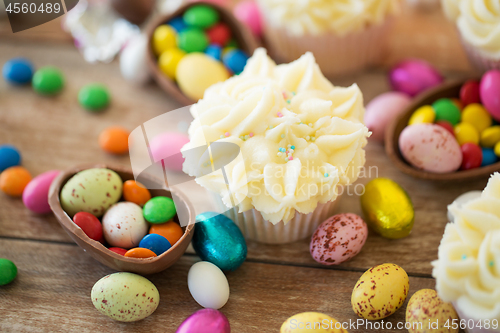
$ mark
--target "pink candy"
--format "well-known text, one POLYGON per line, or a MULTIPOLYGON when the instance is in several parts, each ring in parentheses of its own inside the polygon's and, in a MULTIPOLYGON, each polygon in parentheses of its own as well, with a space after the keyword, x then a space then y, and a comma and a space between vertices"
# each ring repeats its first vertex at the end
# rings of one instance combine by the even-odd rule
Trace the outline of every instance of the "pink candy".
POLYGON ((171 132, 167 132, 159 135, 155 137, 151 140, 149 144, 153 158, 155 162, 161 161, 163 159, 166 167, 172 170, 177 171, 181 171, 184 160, 180 151, 183 146, 189 142, 189 138, 185 135, 180 133, 171 132))
POLYGON ((500 71, 496 70, 491 70, 484 74, 481 80, 480 87, 480 92, 481 100, 484 106, 492 116, 494 118, 498 121, 500 121, 500 71))
POLYGON ((262 23, 260 11, 257 4, 253 1, 244 1, 237 4, 234 9, 233 12, 236 18, 249 27, 252 32, 257 36, 260 36, 262 32, 262 23))
POLYGON ((55 177, 59 174, 60 170, 52 170, 41 174, 31 180, 25 188, 22 197, 24 205, 30 210, 36 213, 41 214, 50 213, 51 211, 48 201, 48 192, 51 184, 55 177))
POLYGON ((407 60, 398 64, 390 71, 389 75, 390 83, 394 90, 407 94, 413 97, 425 90, 438 85, 443 81, 443 79, 440 73, 428 63, 422 60, 415 60, 407 60))

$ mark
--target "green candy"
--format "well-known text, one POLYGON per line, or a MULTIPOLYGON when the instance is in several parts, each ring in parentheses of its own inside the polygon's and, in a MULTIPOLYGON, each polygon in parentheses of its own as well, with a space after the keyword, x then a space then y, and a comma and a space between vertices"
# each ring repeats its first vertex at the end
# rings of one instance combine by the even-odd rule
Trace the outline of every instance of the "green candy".
POLYGON ((449 99, 444 98, 436 101, 432 105, 435 111, 436 115, 435 121, 440 121, 442 120, 450 122, 452 125, 456 125, 460 122, 461 118, 461 113, 458 107, 449 99))
POLYGON ((17 275, 17 268, 15 264, 11 261, 7 259, 1 258, 0 259, 0 286, 8 284, 14 280, 17 275))
POLYGON ((159 224, 164 223, 168 221, 174 217, 176 213, 176 209, 173 201, 171 198, 160 196, 151 199, 144 205, 143 210, 143 215, 146 220, 151 223, 155 224, 159 224))
POLYGON ((83 87, 80 91, 78 95, 78 100, 81 106, 88 110, 93 112, 100 111, 108 106, 110 102, 110 94, 108 90, 104 85, 100 84, 90 84, 83 87))
POLYGON ((177 40, 178 46, 179 48, 187 53, 198 52, 202 52, 206 49, 209 44, 209 40, 205 33, 201 30, 196 28, 189 28, 179 33, 177 40))
POLYGON ((186 24, 190 26, 199 28, 204 29, 209 28, 217 23, 219 19, 219 13, 214 8, 207 5, 195 5, 190 8, 184 13, 183 18, 186 24))
POLYGON ((64 85, 64 78, 62 72, 56 67, 47 66, 41 68, 34 73, 32 80, 32 85, 34 90, 38 93, 44 95, 54 95, 60 92, 64 85))

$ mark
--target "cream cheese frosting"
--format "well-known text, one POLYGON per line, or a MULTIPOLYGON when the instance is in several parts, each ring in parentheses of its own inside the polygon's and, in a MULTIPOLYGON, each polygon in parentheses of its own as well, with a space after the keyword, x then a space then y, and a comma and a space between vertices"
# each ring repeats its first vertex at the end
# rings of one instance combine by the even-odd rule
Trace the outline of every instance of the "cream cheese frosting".
MULTIPOLYGON (((295 61, 288 64, 276 65, 262 48, 255 51, 242 73, 207 89, 202 100, 192 106, 190 110, 194 118, 189 129, 190 142, 183 147, 182 151, 206 145, 211 142, 228 142, 237 145, 241 151, 241 158, 236 158, 224 167, 229 186, 227 187, 221 169, 196 179, 197 183, 221 196, 225 205, 229 208, 236 204, 241 212, 254 208, 260 212, 265 219, 275 224, 281 221, 288 222, 296 212, 306 214, 312 212, 319 203, 324 203, 337 199, 339 186, 349 184, 355 181, 365 162, 365 153, 363 149, 370 133, 363 123, 364 110, 362 93, 356 84, 346 88, 335 87, 323 76, 311 53, 307 53, 295 61)), ((192 176, 199 174, 198 166, 202 162, 190 160, 186 155, 183 171, 192 176)), ((211 153, 211 161, 215 166, 220 154, 211 153)))
POLYGON ((371 25, 377 25, 383 23, 388 16, 398 12, 401 4, 400 0, 298 0, 294 1, 286 0, 257 0, 269 24, 276 27, 285 28, 291 35, 299 35, 310 34, 315 35, 326 32, 332 32, 341 36, 353 32, 361 31, 371 25))
POLYGON ((436 279, 436 288, 441 298, 447 302, 455 302, 460 309, 469 316, 476 319, 496 319, 500 322, 500 173, 495 173, 490 179, 480 198, 470 201, 461 207, 457 204, 452 204, 448 208, 454 218, 454 223, 447 224, 438 252, 438 260, 433 262, 433 275, 436 279))

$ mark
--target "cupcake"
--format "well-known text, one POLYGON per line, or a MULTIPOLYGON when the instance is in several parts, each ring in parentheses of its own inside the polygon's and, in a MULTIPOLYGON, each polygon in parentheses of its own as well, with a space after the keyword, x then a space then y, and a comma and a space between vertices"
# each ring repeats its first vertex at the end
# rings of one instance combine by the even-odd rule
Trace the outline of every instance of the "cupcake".
POLYGON ((209 152, 200 151, 201 160, 186 155, 182 171, 196 178, 196 182, 212 192, 224 212, 235 221, 247 238, 268 243, 287 243, 310 236, 320 222, 330 216, 342 187, 355 181, 365 162, 364 148, 369 132, 363 123, 364 110, 362 93, 356 84, 347 88, 335 87, 323 76, 311 52, 288 64, 276 65, 267 55, 265 49, 260 48, 255 51, 241 74, 212 86, 205 91, 204 97, 189 109, 194 118, 189 128, 190 142, 182 148, 183 152, 199 147, 205 147, 208 143, 237 147, 239 151, 238 157, 222 162, 230 150, 223 148, 209 152), (225 165, 223 169, 215 166, 216 171, 200 176, 198 166, 225 165))
POLYGON ((438 252, 438 260, 433 262, 433 275, 436 279, 436 289, 440 297, 446 302, 452 302, 469 333, 490 332, 500 332, 500 173, 494 173, 480 197, 461 206, 455 203, 447 207, 454 218, 454 223, 447 224, 438 252))
POLYGON ((443 9, 447 17, 454 22, 455 22, 460 33, 461 39, 471 64, 477 69, 483 72, 492 69, 500 69, 500 2, 496 0, 442 0, 443 9))
POLYGON ((288 62, 296 59, 307 51, 312 52, 323 73, 328 76, 353 72, 377 64, 381 61, 385 51, 385 37, 390 26, 391 16, 399 11, 401 0, 308 0, 294 1, 272 0, 258 0, 262 14, 264 26, 264 38, 272 56, 280 61, 288 62))

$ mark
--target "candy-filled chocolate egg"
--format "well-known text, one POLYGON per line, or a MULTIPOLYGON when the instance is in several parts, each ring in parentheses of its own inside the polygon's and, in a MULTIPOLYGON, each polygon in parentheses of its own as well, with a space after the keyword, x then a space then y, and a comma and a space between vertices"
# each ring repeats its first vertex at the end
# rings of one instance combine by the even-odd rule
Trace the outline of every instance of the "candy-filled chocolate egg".
POLYGON ((119 202, 108 209, 102 220, 103 233, 106 240, 111 246, 129 249, 138 246, 143 237, 148 233, 149 226, 147 222, 145 221, 141 207, 134 203, 128 202, 119 202))
POLYGON ((321 333, 347 333, 347 330, 343 329, 341 324, 335 319, 325 314, 316 312, 304 312, 295 315, 287 319, 282 325, 280 329, 280 333, 306 333, 310 332, 321 333), (321 323, 321 325, 315 324, 316 323, 321 323))
POLYGON ((378 96, 369 103, 367 105, 364 119, 366 125, 372 133, 370 139, 380 142, 383 142, 385 137, 385 129, 390 122, 401 114, 410 103, 411 99, 408 95, 400 92, 388 92, 378 96))
POLYGON ((202 309, 197 311, 187 318, 184 321, 178 328, 175 333, 230 333, 230 327, 229 322, 225 315, 221 312, 217 310, 213 309, 202 309))
POLYGON ((408 236, 412 229, 414 222, 414 210, 412 202, 406 191, 395 182, 386 178, 378 178, 369 182, 365 187, 365 192, 360 198, 361 207, 365 216, 367 224, 375 231, 382 236, 387 238, 396 239, 408 236))
POLYGON ((62 207, 67 214, 71 217, 81 211, 88 212, 98 217, 102 216, 107 209, 118 201, 122 194, 122 188, 123 184, 121 179, 116 172, 108 169, 100 168, 94 168, 80 171, 67 181, 61 190, 60 199, 62 207))

